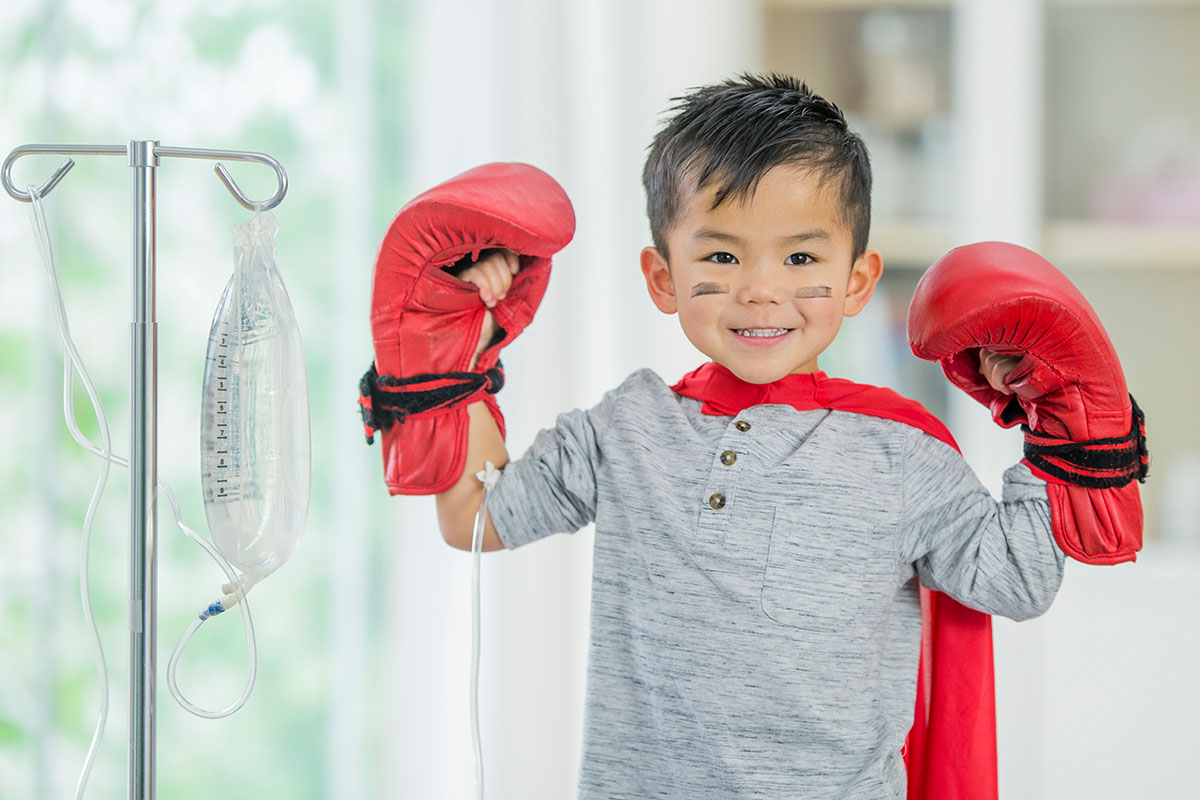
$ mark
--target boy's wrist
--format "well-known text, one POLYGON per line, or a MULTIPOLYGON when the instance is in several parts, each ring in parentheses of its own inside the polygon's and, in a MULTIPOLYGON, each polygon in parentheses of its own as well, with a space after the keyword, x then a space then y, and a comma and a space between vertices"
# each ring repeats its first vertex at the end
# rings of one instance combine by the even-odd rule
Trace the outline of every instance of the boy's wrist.
POLYGON ((490 345, 495 336, 497 325, 491 311, 486 311, 481 327, 479 340, 475 351, 468 365, 468 371, 473 371, 480 357, 483 353, 490 345))

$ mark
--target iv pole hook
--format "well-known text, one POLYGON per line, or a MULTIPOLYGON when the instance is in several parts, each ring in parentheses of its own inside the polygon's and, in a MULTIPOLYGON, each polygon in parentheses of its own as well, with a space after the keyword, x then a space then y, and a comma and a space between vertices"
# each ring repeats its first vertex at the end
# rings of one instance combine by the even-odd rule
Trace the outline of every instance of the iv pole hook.
MULTIPOLYGON (((278 161, 270 156, 260 152, 166 147, 155 145, 153 149, 154 155, 215 160, 226 160, 261 163, 272 168, 277 178, 277 188, 274 194, 262 201, 252 200, 244 193, 223 164, 217 163, 214 168, 219 178, 240 205, 249 210, 271 210, 281 203, 288 189, 288 181, 286 173, 278 161)), ((14 162, 21 156, 39 154, 67 154, 126 155, 127 146, 68 145, 28 145, 19 147, 11 151, 0 169, 0 181, 9 195, 18 201, 32 202, 30 194, 17 188, 13 183, 11 173, 14 162)), ((37 191, 40 196, 46 196, 62 179, 74 165, 74 161, 68 157, 37 191)))
POLYGON ((219 178, 234 197, 245 209, 253 211, 259 209, 265 211, 273 209, 281 203, 288 189, 288 181, 286 173, 278 161, 269 155, 258 152, 202 149, 196 148, 180 148, 155 146, 155 155, 216 160, 229 160, 260 163, 273 168, 277 178, 277 188, 274 194, 262 201, 251 200, 239 187, 223 164, 217 163, 214 168, 219 178))
MULTIPOLYGON (((13 163, 20 154, 15 151, 5 160, 3 167, 3 184, 8 194, 15 199, 24 202, 32 202, 31 194, 16 189, 11 180, 11 168, 13 163)), ((74 160, 67 158, 50 177, 36 190, 39 197, 44 197, 55 187, 75 164, 74 160)))

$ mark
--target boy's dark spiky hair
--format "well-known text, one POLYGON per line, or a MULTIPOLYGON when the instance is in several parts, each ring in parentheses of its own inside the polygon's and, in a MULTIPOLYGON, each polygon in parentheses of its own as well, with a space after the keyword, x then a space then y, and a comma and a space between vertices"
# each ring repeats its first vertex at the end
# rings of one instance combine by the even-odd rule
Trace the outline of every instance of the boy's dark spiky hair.
POLYGON ((855 259, 865 250, 870 226, 871 172, 867 150, 861 138, 849 129, 840 109, 793 77, 776 74, 759 75, 745 74, 721 83, 694 89, 684 96, 673 98, 672 116, 651 142, 643 173, 653 243, 666 257, 666 238, 678 215, 687 191, 699 191, 713 181, 718 182, 713 209, 730 199, 743 200, 752 195, 763 176, 771 169, 784 164, 813 168, 826 178, 839 181, 843 218, 852 236, 855 259))

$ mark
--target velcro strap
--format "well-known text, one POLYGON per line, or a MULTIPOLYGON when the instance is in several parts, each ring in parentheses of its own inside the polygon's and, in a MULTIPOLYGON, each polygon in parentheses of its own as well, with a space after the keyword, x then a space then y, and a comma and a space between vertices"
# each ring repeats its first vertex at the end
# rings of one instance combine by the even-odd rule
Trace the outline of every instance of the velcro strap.
POLYGON ((1148 473, 1149 457, 1147 449, 1144 414, 1130 395, 1132 407, 1131 432, 1126 436, 1074 442, 1038 433, 1023 425, 1025 437, 1024 451, 1026 460, 1033 466, 1045 473, 1066 483, 1091 488, 1109 488, 1125 486, 1134 480, 1144 482, 1148 473))
POLYGON ((359 400, 367 443, 372 444, 376 430, 386 431, 395 423, 403 424, 406 419, 433 416, 460 405, 472 402, 484 393, 496 394, 504 385, 503 365, 497 362, 496 366, 483 373, 475 372, 456 372, 440 374, 422 374, 404 378, 378 374, 374 363, 361 379, 359 400))

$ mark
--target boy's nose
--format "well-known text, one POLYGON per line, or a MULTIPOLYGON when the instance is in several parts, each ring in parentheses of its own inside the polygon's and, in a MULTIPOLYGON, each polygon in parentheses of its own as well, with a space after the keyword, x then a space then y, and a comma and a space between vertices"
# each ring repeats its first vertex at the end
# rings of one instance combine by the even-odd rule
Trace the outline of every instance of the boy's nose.
POLYGON ((744 273, 744 278, 737 290, 736 298, 739 303, 775 304, 784 302, 785 294, 784 289, 777 277, 771 270, 763 268, 749 268, 744 273))

